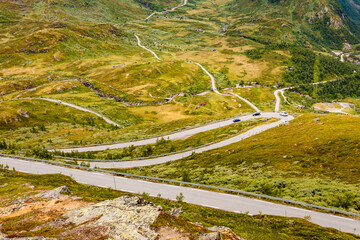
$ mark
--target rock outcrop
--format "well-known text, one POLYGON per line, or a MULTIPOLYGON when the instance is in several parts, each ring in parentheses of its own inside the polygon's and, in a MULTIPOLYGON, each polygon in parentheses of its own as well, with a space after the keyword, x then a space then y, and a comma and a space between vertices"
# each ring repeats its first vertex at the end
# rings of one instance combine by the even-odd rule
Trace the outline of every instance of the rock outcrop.
POLYGON ((41 198, 46 199, 51 198, 51 199, 60 197, 62 195, 67 194, 71 194, 70 190, 65 186, 62 186, 55 189, 47 191, 42 192, 34 196, 34 198, 41 198))
POLYGON ((134 196, 125 196, 97 203, 93 203, 87 202, 77 196, 72 196, 68 188, 64 186, 51 190, 39 192, 30 184, 22 184, 38 194, 34 195, 30 194, 15 199, 8 199, 6 206, 0 208, 0 219, 16 219, 15 221, 11 220, 12 227, 5 221, 3 227, 0 223, 0 239, 33 240, 37 240, 48 239, 40 235, 36 236, 40 232, 44 233, 44 236, 52 236, 52 234, 46 235, 47 231, 51 231, 59 237, 50 239, 63 239, 80 240, 87 239, 91 240, 100 239, 143 240, 147 239, 152 240, 167 240, 172 239, 187 240, 191 239, 206 240, 216 240, 220 239, 241 240, 232 230, 226 227, 218 227, 206 228, 200 223, 190 223, 179 217, 183 211, 181 207, 177 208, 173 208, 165 213, 160 206, 156 205, 151 202, 146 202, 142 197, 134 196), (19 230, 23 224, 25 229, 19 230), (30 228, 25 226, 31 226, 31 223, 35 224, 30 228), (187 231, 196 228, 196 231, 187 231), (14 223, 16 227, 13 228, 14 223))
POLYGON ((150 202, 148 203, 142 198, 134 196, 125 196, 118 198, 102 202, 71 211, 63 215, 65 222, 78 226, 64 233, 65 235, 70 236, 77 232, 81 232, 85 229, 97 229, 97 231, 102 231, 102 235, 110 238, 111 239, 130 239, 134 240, 151 239, 156 239, 157 233, 149 227, 157 218, 162 210, 162 208, 150 202))

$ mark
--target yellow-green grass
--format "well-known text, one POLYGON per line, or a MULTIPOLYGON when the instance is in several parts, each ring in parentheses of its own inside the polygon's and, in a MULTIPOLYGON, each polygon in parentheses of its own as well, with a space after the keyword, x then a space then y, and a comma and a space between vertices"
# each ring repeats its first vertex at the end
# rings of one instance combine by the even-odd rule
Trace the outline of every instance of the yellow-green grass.
POLYGON ((356 112, 352 107, 351 105, 347 105, 348 104, 343 102, 341 103, 337 102, 333 103, 327 103, 321 102, 323 103, 318 103, 313 105, 313 108, 316 110, 327 112, 337 113, 350 114, 355 114, 356 112), (342 104, 346 104, 346 105, 342 105, 342 104))
POLYGON ((332 207, 356 212, 360 212, 360 192, 358 186, 360 182, 360 148, 358 140, 360 136, 358 116, 321 115, 313 114, 303 114, 289 124, 269 130, 235 144, 219 149, 196 155, 174 162, 148 167, 132 169, 125 171, 129 173, 175 179, 182 179, 185 172, 189 181, 250 191, 332 207))
POLYGON ((263 111, 274 111, 275 105, 275 101, 274 90, 268 87, 256 88, 258 87, 245 87, 247 88, 243 88, 233 89, 233 92, 245 98, 254 104, 258 107, 263 111))
POLYGON ((61 123, 68 123, 91 126, 98 127, 102 126, 106 127, 110 127, 109 123, 105 123, 102 119, 93 114, 73 109, 73 108, 58 104, 41 100, 33 99, 21 99, 23 100, 4 101, 0 102, 0 119, 1 123, 0 125, 2 130, 18 128, 19 127, 27 127, 61 123))
POLYGON ((117 89, 132 95, 132 98, 139 99, 147 99, 147 101, 164 101, 164 98, 183 92, 195 93, 204 91, 208 89, 210 85, 210 80, 196 65, 177 61, 162 61, 160 62, 140 64, 124 65, 113 68, 108 67, 92 70, 85 76, 94 82, 103 83, 102 87, 106 89, 106 86, 117 89))
POLYGON ((204 51, 196 51, 176 52, 176 58, 178 59, 195 61, 203 64, 208 68, 210 72, 225 75, 231 81, 237 83, 241 81, 250 82, 258 82, 262 84, 270 84, 278 82, 282 72, 276 71, 279 66, 283 66, 284 56, 280 55, 275 52, 269 52, 268 54, 264 55, 262 59, 254 61, 255 60, 249 60, 246 56, 234 51, 229 48, 229 50, 217 51, 210 50, 204 51))
MULTIPOLYGON (((17 144, 22 147, 41 144, 47 148, 85 144, 104 143, 134 139, 164 134, 180 129, 234 116, 238 116, 253 111, 250 107, 240 100, 234 97, 223 96, 212 93, 200 96, 177 97, 172 103, 156 106, 128 106, 112 100, 101 98, 90 92, 86 92, 83 86, 61 92, 57 92, 49 97, 73 103, 102 114, 125 127, 116 130, 93 114, 43 100, 27 99, 1 101, 3 121, 13 119, 11 123, 5 124, 1 136, 6 140, 17 144), (48 132, 31 133, 32 126, 46 125, 48 132), (26 112, 29 114, 29 118, 18 116, 26 112), (76 120, 82 115, 86 116, 85 120, 76 120), (206 106, 200 106, 203 102, 206 106), (95 123, 90 119, 96 119, 95 123)), ((47 88, 39 88, 38 91, 42 91, 47 88)))
MULTIPOLYGON (((194 230, 207 232, 202 228, 196 228, 192 223, 197 222, 202 223, 205 227, 220 226, 230 227, 238 236, 250 240, 260 239, 269 240, 275 239, 284 240, 308 240, 313 239, 326 240, 332 238, 350 240, 360 239, 359 237, 352 234, 344 233, 334 229, 320 227, 303 219, 261 215, 250 216, 245 214, 232 213, 210 208, 198 206, 181 202, 175 202, 163 199, 150 197, 145 194, 143 196, 146 200, 162 206, 165 212, 175 207, 181 207, 183 211, 179 218, 167 214, 163 215, 154 223, 153 227, 169 226, 178 228, 185 232, 193 233, 194 230)), ((69 188, 73 195, 81 197, 84 201, 91 202, 98 202, 119 197, 126 195, 135 195, 118 191, 77 183, 72 179, 59 174, 55 175, 32 175, 10 171, 1 170, 0 175, 0 184, 2 185, 0 197, 3 206, 8 202, 14 200, 18 197, 29 195, 42 191, 65 185, 69 188)), ((44 223, 39 218, 37 222, 29 222, 25 225, 22 220, 29 216, 21 216, 17 218, 12 218, 2 219, 3 226, 9 226, 11 223, 11 229, 16 229, 15 233, 20 234, 21 230, 27 230, 30 224, 38 225, 44 223)), ((61 232, 55 232, 48 228, 48 232, 40 232, 39 236, 52 237, 59 236, 61 232)), ((24 236, 25 231, 21 233, 24 236)))
POLYGON ((77 152, 66 154, 60 154, 64 156, 81 158, 102 159, 123 159, 144 157, 160 155, 161 154, 170 154, 173 152, 198 147, 213 142, 217 142, 234 136, 247 131, 256 126, 275 121, 275 119, 253 119, 248 121, 236 123, 229 126, 220 128, 197 134, 182 139, 174 140, 168 140, 164 138, 160 140, 155 144, 142 146, 108 150, 96 152, 77 152))

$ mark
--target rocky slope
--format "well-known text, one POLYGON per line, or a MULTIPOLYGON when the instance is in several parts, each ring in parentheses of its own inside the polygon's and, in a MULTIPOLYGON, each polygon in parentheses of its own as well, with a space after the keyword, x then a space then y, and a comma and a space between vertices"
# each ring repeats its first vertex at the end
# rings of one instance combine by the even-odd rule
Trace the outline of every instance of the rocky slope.
POLYGON ((129 239, 133 240, 154 239, 202 239, 206 240, 229 239, 241 239, 232 232, 230 228, 220 227, 205 228, 200 224, 186 223, 189 229, 194 228, 198 230, 195 232, 189 232, 169 226, 163 225, 158 220, 158 218, 171 218, 181 221, 177 216, 181 211, 181 209, 173 209, 167 212, 163 211, 161 206, 156 205, 150 202, 146 202, 143 198, 135 196, 125 196, 114 199, 101 202, 95 204, 86 202, 75 196, 72 196, 68 188, 63 186, 49 191, 41 192, 33 196, 21 197, 13 201, 9 201, 5 207, 0 208, 0 219, 3 223, 1 230, 1 239, 48 239, 42 236, 51 236, 51 239, 84 239, 84 235, 88 239, 129 239), (26 231, 19 231, 19 225, 28 226, 26 231))

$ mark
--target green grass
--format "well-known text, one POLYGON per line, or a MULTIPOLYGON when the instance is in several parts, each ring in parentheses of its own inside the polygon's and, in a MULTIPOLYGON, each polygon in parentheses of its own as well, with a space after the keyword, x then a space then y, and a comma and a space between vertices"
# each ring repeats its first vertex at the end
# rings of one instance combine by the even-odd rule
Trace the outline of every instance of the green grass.
POLYGON ((360 212, 360 194, 358 186, 360 177, 359 153, 359 131, 348 131, 357 128, 359 118, 350 116, 305 114, 290 123, 290 125, 272 129, 232 145, 193 156, 180 160, 159 165, 120 171, 136 174, 171 179, 182 180, 186 176, 186 181, 238 189, 306 202, 318 205, 337 208, 349 211, 360 212), (321 121, 313 121, 319 117, 321 121))
POLYGON ((76 109, 59 104, 37 99, 20 99, 22 100, 2 101, 0 107, 0 113, 1 111, 0 120, 1 124, 0 125, 2 130, 13 129, 21 127, 28 127, 61 123, 71 123, 74 125, 80 125, 97 128, 110 128, 110 125, 97 116, 93 114, 77 110, 76 109))
MULTIPOLYGON (((274 216, 262 215, 251 216, 244 214, 239 214, 222 211, 180 202, 174 202, 163 199, 145 196, 146 200, 162 206, 164 210, 169 210, 174 207, 182 207, 183 211, 179 219, 163 213, 153 226, 158 227, 165 225, 178 228, 190 233, 194 233, 206 230, 195 227, 191 222, 201 222, 205 227, 218 226, 225 226, 229 227, 239 236, 249 240, 262 239, 266 240, 275 239, 285 240, 315 239, 319 240, 332 239, 349 239, 347 240, 359 239, 359 237, 351 234, 343 233, 337 230, 318 226, 303 219, 279 217, 274 216)), ((98 202, 130 194, 117 191, 77 183, 70 178, 62 175, 32 175, 3 170, 0 171, 0 184, 8 184, 0 189, 5 193, 0 195, 0 199, 15 199, 20 195, 39 190, 53 189, 53 188, 65 185, 69 188, 73 195, 81 197, 86 201, 98 202), (32 184, 35 188, 31 190, 24 184, 32 184)), ((35 223, 29 223, 25 225, 18 219, 11 218, 9 219, 2 219, 2 223, 7 226, 12 223, 12 227, 18 231, 23 230, 30 225, 35 223)), ((38 236, 46 236, 55 237, 60 233, 51 231, 51 229, 36 232, 38 236)), ((27 235, 23 232, 22 236, 27 235)), ((23 215, 21 218, 27 217, 23 215)))
POLYGON ((135 146, 120 149, 116 149, 94 152, 76 152, 63 154, 61 153, 54 153, 57 155, 72 157, 98 159, 124 159, 144 157, 154 156, 164 154, 169 154, 176 151, 180 151, 201 146, 209 143, 223 140, 247 131, 253 127, 272 122, 272 119, 254 119, 247 121, 234 124, 229 126, 216 129, 193 135, 184 139, 174 140, 161 139, 155 144, 133 147, 135 146))
POLYGON ((251 88, 244 88, 234 89, 234 93, 236 93, 248 100, 263 111, 273 111, 275 107, 275 97, 272 89, 268 87, 262 88, 258 88, 255 87, 251 88))

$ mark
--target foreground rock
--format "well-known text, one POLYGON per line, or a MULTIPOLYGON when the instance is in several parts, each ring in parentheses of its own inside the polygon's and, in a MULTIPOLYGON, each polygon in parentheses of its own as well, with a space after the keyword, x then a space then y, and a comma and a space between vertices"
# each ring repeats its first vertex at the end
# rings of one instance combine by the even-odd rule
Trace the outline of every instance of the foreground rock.
POLYGON ((55 239, 68 240, 66 239, 77 240, 107 239, 140 240, 146 239, 153 240, 168 240, 172 239, 187 240, 191 239, 214 240, 224 239, 233 240, 242 240, 231 229, 224 227, 217 227, 207 228, 203 227, 201 223, 193 223, 187 222, 180 217, 183 211, 181 208, 174 208, 166 212, 162 210, 162 207, 146 201, 142 198, 137 196, 125 196, 97 203, 89 203, 78 197, 72 196, 68 188, 64 186, 55 189, 41 192, 29 187, 32 193, 15 199, 9 199, 0 210, 0 221, 4 224, 0 226, 0 239, 32 240, 55 239), (188 230, 196 228, 196 232, 188 230), (48 238, 50 236, 57 236, 48 238))
POLYGON ((61 195, 70 194, 71 194, 70 190, 65 186, 62 186, 55 189, 47 191, 45 191, 41 193, 35 195, 34 198, 42 198, 47 199, 51 198, 52 199, 60 197, 61 195))
POLYGON ((155 239, 157 236, 156 232, 150 228, 150 225, 155 222, 160 213, 162 208, 152 203, 147 203, 143 198, 131 196, 125 196, 119 198, 102 202, 75 210, 76 211, 71 211, 63 215, 66 223, 71 223, 77 225, 78 227, 64 233, 65 236, 70 236, 82 231, 85 229, 94 229, 101 230, 102 234, 112 239, 155 239))

